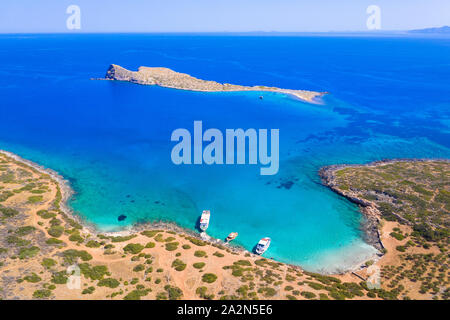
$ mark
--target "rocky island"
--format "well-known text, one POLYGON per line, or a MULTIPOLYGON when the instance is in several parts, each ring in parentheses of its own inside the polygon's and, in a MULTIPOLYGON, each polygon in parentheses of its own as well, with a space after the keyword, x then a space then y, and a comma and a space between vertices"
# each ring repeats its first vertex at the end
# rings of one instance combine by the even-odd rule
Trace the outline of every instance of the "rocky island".
POLYGON ((268 92, 276 92, 290 95, 302 100, 312 103, 317 102, 317 99, 327 93, 303 90, 283 89, 275 87, 259 86, 245 86, 225 83, 223 84, 213 81, 203 80, 196 78, 188 74, 176 72, 168 68, 158 67, 141 67, 136 71, 130 71, 118 65, 112 64, 107 71, 105 77, 106 80, 126 81, 143 85, 157 85, 163 87, 178 89, 183 90, 209 92, 232 92, 245 91, 268 92))

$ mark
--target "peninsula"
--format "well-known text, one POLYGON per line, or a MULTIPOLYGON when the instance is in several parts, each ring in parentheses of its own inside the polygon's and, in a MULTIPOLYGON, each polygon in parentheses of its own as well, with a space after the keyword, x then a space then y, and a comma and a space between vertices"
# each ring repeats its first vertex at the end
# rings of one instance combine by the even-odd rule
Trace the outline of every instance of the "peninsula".
POLYGON ((261 86, 247 86, 224 83, 223 84, 213 81, 204 80, 196 78, 188 74, 176 72, 168 68, 158 67, 141 67, 136 71, 130 71, 118 65, 112 64, 106 72, 105 79, 109 80, 126 81, 143 85, 157 85, 163 87, 192 91, 211 92, 232 92, 245 91, 268 92, 276 92, 291 95, 299 99, 312 103, 317 102, 317 99, 327 93, 303 90, 284 89, 275 87, 261 86))
POLYGON ((370 278, 370 272, 379 271, 379 282, 382 288, 390 289, 377 296, 387 299, 439 299, 448 300, 450 296, 449 268, 450 260, 448 253, 450 231, 448 227, 450 222, 450 160, 432 160, 408 159, 380 161, 363 165, 335 165, 323 168, 319 171, 324 183, 337 193, 358 204, 366 220, 364 229, 367 242, 380 250, 383 254, 379 260, 366 263, 371 266, 356 273, 364 278, 370 278))

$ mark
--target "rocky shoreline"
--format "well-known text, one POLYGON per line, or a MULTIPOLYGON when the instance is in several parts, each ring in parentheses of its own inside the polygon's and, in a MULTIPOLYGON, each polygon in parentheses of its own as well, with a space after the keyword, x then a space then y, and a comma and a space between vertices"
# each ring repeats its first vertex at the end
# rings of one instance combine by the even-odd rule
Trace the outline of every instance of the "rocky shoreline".
POLYGON ((324 167, 319 170, 319 174, 323 184, 336 193, 354 203, 358 205, 362 214, 364 215, 365 219, 361 227, 364 237, 365 242, 374 247, 381 252, 384 247, 379 235, 378 227, 379 219, 381 214, 374 203, 359 198, 340 190, 335 182, 335 172, 341 169, 355 166, 349 165, 332 165, 330 166, 324 167))
POLYGON ((318 99, 328 92, 319 92, 304 90, 282 89, 282 88, 262 86, 247 86, 230 84, 226 83, 222 84, 217 82, 199 79, 187 74, 174 71, 168 68, 158 67, 139 67, 138 71, 130 71, 118 65, 111 64, 106 73, 105 78, 95 80, 107 80, 124 81, 144 85, 157 85, 163 87, 190 91, 211 92, 231 92, 246 91, 269 92, 276 92, 290 95, 307 102, 312 103, 319 103, 318 99))

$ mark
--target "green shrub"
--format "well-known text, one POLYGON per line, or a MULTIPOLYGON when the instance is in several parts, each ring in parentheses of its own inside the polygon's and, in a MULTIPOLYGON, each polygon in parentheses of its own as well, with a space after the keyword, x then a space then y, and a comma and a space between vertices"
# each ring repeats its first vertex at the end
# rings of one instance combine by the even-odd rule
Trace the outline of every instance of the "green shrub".
POLYGON ((219 257, 224 257, 224 254, 221 253, 217 251, 213 253, 214 256, 219 257))
POLYGON ((205 241, 192 237, 187 237, 186 239, 190 241, 192 243, 197 246, 206 246, 207 243, 205 241))
POLYGON ((179 259, 175 259, 172 263, 172 267, 175 268, 176 271, 182 271, 186 268, 186 264, 181 260, 179 259))
POLYGON ((56 218, 52 218, 49 222, 51 226, 58 226, 62 224, 62 221, 56 218))
POLYGON ((154 248, 155 247, 155 243, 153 242, 148 242, 145 247, 146 248, 154 248))
POLYGON ((203 268, 205 265, 205 263, 203 262, 198 262, 193 264, 194 268, 199 269, 203 268))
POLYGON ((35 273, 30 274, 32 275, 26 276, 25 275, 24 280, 28 282, 35 283, 40 282, 42 279, 35 273))
POLYGON ((169 300, 176 300, 180 299, 183 295, 183 293, 181 289, 177 287, 169 285, 167 285, 163 288, 167 291, 169 300))
POLYGON ((9 218, 17 215, 18 213, 19 215, 19 211, 16 210, 11 208, 7 208, 0 206, 0 211, 3 215, 4 217, 9 218))
POLYGON ((56 216, 56 214, 48 211, 46 210, 39 210, 37 213, 40 217, 44 219, 48 219, 55 218, 56 216))
POLYGON ((312 299, 316 297, 316 294, 313 293, 308 291, 304 291, 300 293, 302 294, 301 295, 308 299, 312 299))
POLYGON ((49 235, 53 237, 58 238, 63 234, 64 230, 65 229, 61 226, 57 225, 58 226, 53 226, 48 229, 47 231, 49 235))
POLYGON ((166 293, 164 292, 159 292, 156 296, 156 300, 167 300, 168 298, 166 293))
POLYGON ((276 295, 277 291, 273 288, 269 287, 264 287, 266 288, 262 288, 262 290, 261 290, 265 297, 272 297, 276 295))
POLYGON ((115 288, 119 286, 120 284, 121 283, 117 280, 113 278, 106 278, 104 279, 103 279, 98 282, 98 286, 103 287, 115 288))
POLYGON ((287 286, 283 289, 286 291, 292 291, 294 288, 291 286, 287 286))
POLYGON ((93 240, 89 240, 86 244, 86 247, 93 248, 97 248, 101 246, 101 245, 102 244, 97 241, 93 240))
POLYGON ((144 246, 140 244, 136 243, 129 243, 131 244, 127 244, 123 249, 125 253, 129 253, 136 254, 140 253, 144 248, 144 246))
POLYGON ((166 243, 165 246, 166 250, 169 251, 173 251, 177 249, 179 244, 179 242, 169 242, 171 243, 166 243))
POLYGON ((296 280, 297 279, 293 276, 289 274, 287 274, 285 278, 287 281, 291 282, 296 280))
POLYGON ((23 227, 19 227, 15 232, 16 234, 20 236, 24 236, 29 234, 33 232, 35 229, 35 227, 31 226, 25 226, 23 227))
POLYGON ((212 283, 216 281, 217 280, 217 276, 215 274, 211 273, 207 273, 202 276, 202 281, 208 283, 212 283))
POLYGON ((31 244, 31 241, 23 239, 14 235, 11 235, 6 238, 8 244, 13 244, 18 247, 29 246, 27 245, 31 244))
POLYGON ((23 259, 34 257, 40 250, 41 249, 36 246, 31 246, 33 247, 26 248, 22 248, 20 249, 18 257, 22 260, 23 259))
POLYGON ((70 235, 69 240, 73 242, 81 243, 85 240, 84 239, 79 233, 72 233, 74 234, 70 235))
POLYGON ((46 240, 46 244, 51 245, 55 245, 62 244, 63 242, 62 240, 55 238, 50 238, 46 240))
POLYGON ((107 266, 103 265, 99 265, 91 267, 88 263, 83 263, 79 265, 79 266, 81 273, 86 278, 94 280, 98 280, 103 279, 104 276, 109 274, 107 266))
POLYGON ((308 282, 308 286, 309 286, 314 289, 316 290, 320 290, 325 288, 325 286, 321 284, 312 282, 308 282))
POLYGON ((43 201, 43 196, 31 196, 28 198, 28 202, 31 203, 37 203, 43 201))
POLYGON ((322 300, 329 300, 329 298, 327 294, 323 293, 319 293, 319 299, 322 300))
POLYGON ((214 298, 214 294, 207 294, 207 287, 203 286, 196 288, 196 295, 197 293, 200 297, 201 298, 208 300, 212 300, 214 298))
POLYGON ((123 299, 126 300, 140 300, 141 298, 141 297, 145 296, 151 291, 150 289, 146 289, 142 290, 136 289, 127 294, 123 299))
POLYGON ((395 239, 400 241, 404 239, 405 238, 404 235, 401 234, 396 232, 391 232, 390 235, 391 236, 395 238, 395 239))
POLYGON ((173 237, 168 237, 164 239, 163 235, 160 233, 158 234, 154 237, 154 239, 155 241, 160 242, 170 242, 176 239, 173 237))
POLYGON ((51 293, 51 291, 47 289, 40 289, 42 290, 38 290, 34 291, 33 296, 34 298, 41 299, 50 297, 51 293))
POLYGON ((239 260, 237 262, 236 260, 233 264, 235 265, 242 266, 250 266, 252 265, 250 261, 246 260, 239 260))
POLYGON ((202 257, 206 256, 206 252, 201 250, 197 250, 196 252, 195 250, 194 256, 198 257, 202 257))
POLYGON ((64 258, 65 262, 70 263, 75 263, 79 257, 80 259, 84 261, 88 261, 92 259, 92 255, 90 255, 87 251, 83 250, 67 249, 69 250, 66 250, 62 253, 64 258))
POLYGON ((150 238, 155 236, 157 234, 161 232, 163 232, 163 230, 147 230, 142 232, 141 231, 141 235, 142 235, 146 236, 150 238))
POLYGON ((2 202, 6 201, 6 200, 14 195, 14 192, 9 191, 5 191, 5 192, 0 193, 0 202, 2 202))
POLYGON ((136 266, 133 268, 134 273, 135 272, 139 272, 145 270, 145 266, 142 264, 140 264, 136 266))
POLYGON ((134 238, 135 237, 137 236, 135 235, 127 235, 129 236, 124 236, 110 237, 111 241, 115 243, 118 242, 125 242, 130 240, 134 238))
POLYGON ((44 258, 41 263, 44 267, 48 269, 56 265, 57 263, 56 261, 50 258, 44 258))
POLYGON ((87 288, 82 291, 82 294, 91 294, 95 291, 95 287, 91 286, 87 288))
POLYGON ((66 271, 61 271, 52 274, 51 282, 57 284, 66 284, 68 280, 68 275, 67 277, 66 271))

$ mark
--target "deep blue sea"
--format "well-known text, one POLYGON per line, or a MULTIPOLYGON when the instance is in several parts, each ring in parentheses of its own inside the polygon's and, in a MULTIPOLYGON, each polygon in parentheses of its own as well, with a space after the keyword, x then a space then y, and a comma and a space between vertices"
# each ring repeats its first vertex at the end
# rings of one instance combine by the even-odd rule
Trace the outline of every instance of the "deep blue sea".
POLYGON ((202 210, 210 208, 212 215, 208 235, 222 239, 233 231, 240 232, 236 243, 250 249, 263 236, 272 237, 272 245, 265 255, 317 271, 335 271, 370 257, 376 251, 362 240, 360 228, 362 218, 356 206, 339 197, 321 185, 317 172, 321 166, 340 163, 361 163, 388 158, 450 158, 450 38, 424 38, 408 36, 370 37, 346 35, 334 36, 263 37, 220 35, 156 35, 136 34, 92 35, 0 35, 0 147, 55 170, 69 180, 76 193, 70 203, 76 213, 103 230, 117 230, 137 222, 165 220, 193 229, 202 210), (276 176, 259 176, 259 165, 211 166, 175 166, 170 159, 172 131, 177 128, 193 129, 193 120, 203 120, 203 128, 263 128, 280 130, 280 170, 276 176), (323 105, 308 104, 282 94, 264 92, 262 101, 258 92, 202 93, 108 81, 93 81, 90 77, 103 77, 111 62, 133 70, 141 66, 163 66, 204 79, 243 85, 262 85, 331 92, 323 100, 323 105), (117 220, 122 213, 128 217, 122 223, 117 220))

